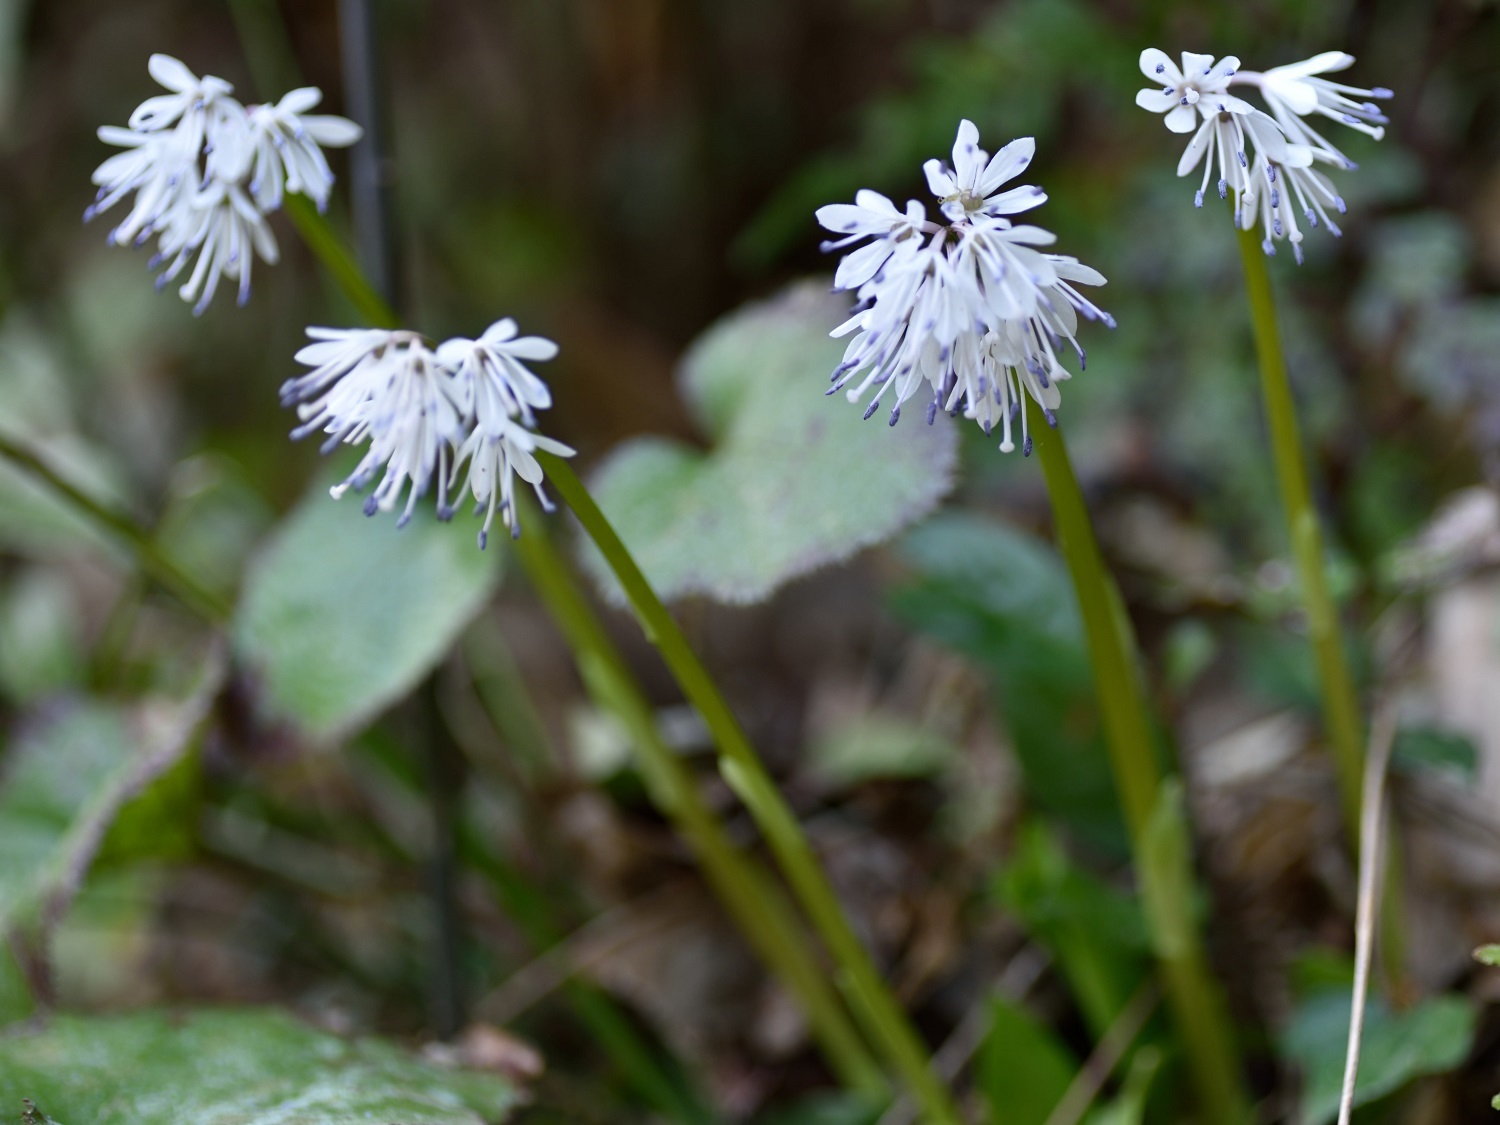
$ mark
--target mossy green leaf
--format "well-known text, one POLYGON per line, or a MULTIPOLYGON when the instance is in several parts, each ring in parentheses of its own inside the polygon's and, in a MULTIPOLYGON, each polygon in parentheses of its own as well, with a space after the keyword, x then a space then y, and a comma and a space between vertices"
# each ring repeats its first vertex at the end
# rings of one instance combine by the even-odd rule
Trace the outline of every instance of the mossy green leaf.
POLYGON ((514 1087, 496 1076, 443 1068, 418 1060, 392 1044, 373 1039, 345 1039, 312 1029, 284 1012, 267 1009, 225 1009, 179 1014, 157 1011, 102 1017, 61 1016, 0 1038, 0 1113, 18 1113, 25 1098, 61 1125, 363 1125, 399 1122, 403 1125, 486 1125, 504 1120, 516 1099, 514 1087))
POLYGON ((316 740, 332 740, 358 729, 390 704, 403 697, 445 657, 455 640, 486 603, 499 580, 501 551, 477 549, 471 529, 439 523, 428 510, 419 511, 404 529, 390 516, 365 517, 358 496, 332 501, 324 484, 317 484, 281 524, 249 571, 233 625, 235 652, 258 681, 262 708, 274 720, 288 721, 316 740))
MULTIPOLYGON (((900 425, 887 426, 890 402, 869 421, 841 397, 822 397, 845 346, 827 335, 847 314, 848 302, 808 283, 732 314, 709 330, 691 349, 679 374, 682 393, 709 440, 708 450, 654 437, 626 442, 608 458, 592 480, 594 496, 662 598, 701 595, 733 604, 761 600, 787 581, 838 561, 891 536, 935 507, 951 486, 957 450, 956 428, 943 416, 932 427, 924 424, 925 401, 914 399, 900 425)), ((592 550, 587 560, 607 591, 618 599, 618 589, 592 550)))

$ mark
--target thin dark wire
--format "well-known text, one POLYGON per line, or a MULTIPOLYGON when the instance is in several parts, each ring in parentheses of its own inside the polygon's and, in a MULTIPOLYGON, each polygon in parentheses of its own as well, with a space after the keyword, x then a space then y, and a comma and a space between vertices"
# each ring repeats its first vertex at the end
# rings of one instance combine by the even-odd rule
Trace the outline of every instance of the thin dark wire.
MULTIPOLYGON (((445 1039, 457 1033, 465 1023, 464 931, 457 899, 457 813, 462 787, 462 763, 443 718, 435 677, 422 686, 416 734, 426 786, 432 832, 426 874, 432 920, 429 1000, 434 1031, 445 1039)), ((392 226, 390 165, 385 136, 378 26, 373 0, 339 0, 340 32, 347 113, 365 129, 364 139, 351 150, 350 178, 356 252, 366 278, 385 303, 400 312, 399 277, 392 226)))
POLYGON ((399 308, 398 274, 391 216, 391 172, 386 141, 384 104, 380 79, 382 61, 373 0, 338 0, 346 111, 365 128, 365 138, 350 153, 350 175, 355 247, 366 277, 388 304, 399 308))

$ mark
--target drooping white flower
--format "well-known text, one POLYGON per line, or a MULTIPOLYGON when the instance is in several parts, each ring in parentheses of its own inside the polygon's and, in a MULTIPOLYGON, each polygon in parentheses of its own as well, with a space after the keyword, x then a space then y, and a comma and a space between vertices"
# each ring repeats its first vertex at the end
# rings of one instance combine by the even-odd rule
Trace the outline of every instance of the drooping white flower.
POLYGON ((282 387, 283 403, 295 403, 303 424, 292 435, 297 438, 319 431, 330 435, 324 450, 340 444, 370 445, 353 472, 330 491, 336 499, 351 489, 362 490, 384 470, 378 483, 365 502, 366 514, 393 510, 404 494, 408 500, 399 521, 403 526, 436 478, 440 511, 446 510, 446 490, 451 451, 464 437, 463 420, 452 375, 418 334, 404 331, 348 331, 314 328, 307 333, 316 342, 298 351, 296 360, 315 369, 282 387))
POLYGON ((1365 133, 1377 141, 1383 138, 1388 119, 1372 100, 1356 101, 1352 97, 1384 100, 1394 96, 1391 90, 1379 87, 1366 89, 1331 82, 1318 76, 1346 69, 1354 63, 1354 57, 1344 52, 1325 52, 1305 61, 1269 69, 1260 78, 1261 93, 1290 140, 1311 148, 1316 159, 1353 171, 1357 166, 1304 119, 1311 115, 1321 115, 1365 133))
POLYGON ((232 85, 212 76, 198 77, 178 60, 161 54, 151 56, 147 70, 169 93, 149 98, 130 115, 129 128, 102 127, 99 139, 125 150, 105 160, 92 176, 99 193, 83 217, 88 221, 135 194, 126 218, 110 232, 111 243, 138 246, 158 237, 152 268, 164 268, 157 281, 160 288, 195 263, 180 293, 201 314, 224 276, 238 282, 241 303, 248 299, 253 255, 274 264, 279 253, 265 216, 280 206, 285 191, 305 193, 321 206, 326 202, 333 179, 319 145, 348 145, 359 138, 360 127, 341 118, 304 115, 322 96, 313 88, 294 91, 275 106, 247 108, 234 98, 232 85))
POLYGON ((342 444, 369 444, 369 449, 352 474, 331 491, 336 499, 350 489, 363 490, 384 468, 384 474, 365 502, 365 514, 393 510, 404 493, 407 499, 399 524, 407 523, 417 502, 436 483, 438 517, 447 521, 454 513, 447 499, 467 463, 467 488, 486 517, 478 542, 482 549, 497 511, 514 536, 519 534, 514 497, 515 476, 532 485, 544 509, 553 508, 542 488, 543 473, 534 453, 542 451, 565 457, 575 453, 570 447, 534 432, 535 411, 551 406, 550 390, 525 364, 554 358, 558 347, 542 337, 519 337, 514 320, 498 320, 477 340, 455 338, 431 349, 419 334, 408 331, 308 328, 310 343, 295 358, 312 370, 283 384, 282 404, 296 406, 303 423, 293 433, 294 440, 319 432, 327 434, 324 453, 342 444))
POLYGON ((320 146, 346 147, 357 142, 364 133, 357 124, 339 116, 307 114, 323 99, 317 87, 302 87, 287 93, 278 103, 253 106, 248 113, 254 153, 248 191, 267 212, 280 208, 283 190, 311 197, 320 211, 325 210, 335 177, 320 146))
POLYGON ((1342 213, 1346 207, 1329 177, 1311 167, 1317 162, 1352 171, 1357 166, 1306 120, 1311 116, 1324 116, 1357 129, 1379 141, 1388 118, 1371 99, 1390 99, 1392 91, 1380 87, 1365 89, 1336 83, 1320 76, 1352 66, 1354 57, 1342 52, 1328 52, 1262 73, 1241 70, 1232 55, 1214 64, 1211 56, 1184 53, 1181 70, 1164 53, 1154 48, 1141 52, 1141 72, 1162 81, 1162 90, 1140 90, 1135 101, 1143 108, 1167 114, 1166 124, 1175 132, 1195 132, 1178 165, 1178 176, 1186 176, 1203 164, 1202 180, 1194 198, 1200 208, 1211 181, 1215 180, 1220 197, 1232 200, 1235 222, 1246 230, 1262 227, 1264 251, 1273 255, 1277 241, 1289 239, 1299 265, 1302 261, 1303 223, 1341 234, 1329 211, 1342 213), (1269 114, 1227 93, 1231 85, 1254 87, 1262 94, 1269 114))
MULTIPOLYGON (((1065 340, 1084 358, 1076 339, 1079 314, 1114 326, 1111 318, 1081 294, 1076 286, 1104 284, 1104 277, 1073 259, 1042 251, 1055 237, 1037 226, 1014 225, 1008 217, 1045 199, 1039 188, 997 189, 1027 166, 1035 150, 1030 138, 1010 143, 992 159, 979 146, 977 129, 967 120, 960 125, 951 170, 932 160, 925 167, 929 187, 940 202, 946 224, 927 222, 920 203, 912 202, 904 214, 875 192, 861 192, 855 206, 834 205, 818 211, 821 224, 847 237, 824 245, 834 251, 871 239, 843 259, 835 288, 856 290, 859 299, 848 320, 831 334, 851 337, 842 363, 834 370, 829 395, 843 389, 851 403, 867 399, 866 420, 890 400, 889 425, 897 424, 903 404, 927 387, 929 425, 940 409, 976 420, 988 434, 996 424, 1003 429, 1002 451, 1015 448, 1011 430, 1025 393, 1036 401, 1050 424, 1056 424, 1057 383, 1070 377, 1056 355, 1065 340)), ((1021 423, 1024 452, 1032 450, 1024 418, 1021 423)))
POLYGON ((874 241, 843 257, 834 280, 838 289, 857 289, 875 276, 898 247, 920 239, 923 234, 941 229, 928 221, 923 206, 916 200, 909 201, 904 212, 898 210, 890 199, 875 191, 861 190, 856 195, 856 204, 831 204, 818 209, 815 217, 824 228, 841 235, 843 239, 826 241, 821 245, 825 252, 836 251, 869 237, 874 241))

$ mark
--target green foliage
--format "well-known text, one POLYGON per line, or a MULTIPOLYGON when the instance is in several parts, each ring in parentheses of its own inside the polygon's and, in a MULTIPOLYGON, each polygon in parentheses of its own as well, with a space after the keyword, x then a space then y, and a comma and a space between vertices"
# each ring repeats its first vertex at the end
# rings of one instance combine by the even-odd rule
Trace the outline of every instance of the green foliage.
POLYGON ((1396 767, 1414 771, 1435 771, 1449 775, 1463 783, 1472 783, 1478 774, 1478 751, 1472 740, 1458 733, 1429 727, 1415 727, 1399 730, 1394 744, 1392 762, 1396 767))
POLYGON ((1044 1125, 1073 1080, 1078 1065, 1072 1054, 1051 1029, 1019 1005, 997 996, 990 1001, 991 1024, 976 1059, 975 1081, 989 1104, 991 1125, 1044 1125))
POLYGON ((511 1086, 497 1077, 442 1069, 414 1059, 392 1045, 374 1039, 346 1040, 314 1030, 275 1010, 203 1010, 185 1016, 158 1011, 105 1017, 55 1017, 41 1029, 0 1039, 0 1103, 9 1112, 25 1098, 65 1125, 271 1125, 294 1120, 300 1125, 367 1125, 371 1122, 410 1122, 425 1125, 485 1125, 503 1120, 516 1098, 511 1086))
POLYGON ((1487 944, 1476 949, 1473 954, 1474 959, 1480 963, 1489 966, 1500 966, 1500 945, 1494 944, 1487 944))
POLYGON ((352 732, 411 689, 446 655, 456 639, 487 601, 499 580, 499 551, 480 552, 463 526, 439 524, 424 507, 404 529, 391 517, 365 518, 357 496, 334 502, 321 483, 314 486, 282 524, 250 570, 233 625, 236 652, 261 682, 264 708, 272 718, 288 720, 316 739, 332 740, 352 732))
MULTIPOLYGON (((1354 1100, 1357 1108, 1395 1091, 1416 1077, 1452 1070, 1466 1058, 1476 1029, 1476 1011, 1469 1000, 1454 995, 1439 995, 1397 1014, 1380 997, 1373 997, 1367 1005, 1360 1065, 1354 1100)), ((1350 1020, 1350 997, 1346 990, 1319 989, 1305 997, 1282 1038, 1282 1053, 1303 1070, 1300 1119, 1310 1125, 1323 1125, 1337 1116, 1350 1020)))
MULTIPOLYGON (((150 741, 131 731, 124 711, 98 703, 76 707, 32 731, 11 750, 0 786, 0 932, 44 920, 56 921, 102 847, 125 859, 158 853, 159 834, 137 829, 117 839, 110 828, 131 804, 153 801, 152 786, 184 759, 191 731, 178 728, 150 741)), ((166 834, 172 834, 171 818, 166 818, 166 834)))
POLYGON ((1000 690, 1000 707, 1025 776, 1028 796, 1089 842, 1116 850, 1123 849, 1124 834, 1103 741, 1087 650, 1073 590, 1064 563, 1051 548, 1020 531, 971 515, 944 514, 925 523, 901 540, 900 556, 917 576, 891 593, 890 607, 911 626, 974 659, 995 678, 1000 690))
POLYGON ((1030 934, 1055 958, 1091 1030, 1101 1036, 1113 1023, 1144 976, 1149 945, 1145 923, 1137 903, 1076 866, 1044 824, 1036 822, 1025 825, 1018 834, 1012 858, 997 880, 997 891, 1004 906, 1018 916, 1030 934))
MULTIPOLYGON (((692 348, 681 370, 681 392, 714 445, 705 453, 673 440, 641 439, 623 444, 606 461, 593 481, 594 496, 660 596, 668 600, 698 593, 726 602, 757 602, 789 580, 845 558, 892 535, 936 505, 949 488, 956 455, 956 434, 949 424, 924 426, 919 402, 903 424, 888 429, 884 414, 865 423, 856 407, 820 396, 845 347, 826 333, 843 319, 848 306, 809 284, 737 312, 713 328, 692 348)), ((617 589, 596 552, 585 557, 602 584, 618 599, 617 589)))

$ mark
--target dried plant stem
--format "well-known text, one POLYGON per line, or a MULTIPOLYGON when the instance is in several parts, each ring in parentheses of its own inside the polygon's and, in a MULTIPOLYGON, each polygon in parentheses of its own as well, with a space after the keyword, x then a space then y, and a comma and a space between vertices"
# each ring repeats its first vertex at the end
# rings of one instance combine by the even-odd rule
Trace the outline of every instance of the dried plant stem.
POLYGON ((1227 1013, 1204 951, 1190 907, 1196 896, 1190 854, 1191 839, 1178 783, 1163 771, 1139 674, 1133 634, 1120 596, 1105 568, 1061 431, 1048 429, 1033 404, 1026 405, 1045 477, 1059 539, 1079 602, 1112 766, 1141 886, 1141 899, 1152 934, 1164 991, 1206 1120, 1222 1125, 1237 1125, 1251 1118, 1227 1013))
POLYGON ((40 453, 0 433, 0 455, 58 494, 91 523, 129 549, 143 572, 176 597, 188 608, 211 623, 220 624, 229 618, 233 608, 221 596, 203 586, 160 549, 149 530, 133 517, 95 498, 54 469, 40 453))
POLYGON ((537 454, 547 476, 600 551, 619 582, 646 635, 654 643, 687 697, 697 707, 719 748, 721 772, 755 819, 793 892, 837 964, 837 980, 869 1035, 899 1074, 930 1125, 956 1125, 961 1120, 948 1090, 933 1071, 928 1051, 849 922, 796 817, 776 787, 718 687, 616 533, 567 462, 549 454, 537 454))
POLYGON ((703 798, 686 766, 661 739, 650 707, 616 647, 549 540, 542 520, 530 519, 525 534, 515 541, 516 552, 537 592, 574 650, 582 678, 594 699, 615 714, 628 730, 653 799, 692 847, 709 880, 747 940, 801 1004, 823 1054, 842 1082, 851 1088, 884 1096, 890 1090, 879 1068, 828 983, 794 909, 760 866, 737 849, 703 798))
POLYGON ((1349 1125, 1353 1107, 1375 934, 1379 896, 1384 804, 1384 783, 1396 731, 1395 707, 1385 707, 1377 714, 1364 770, 1356 928, 1355 971, 1351 1002, 1351 1019, 1338 1121, 1339 1125, 1349 1125))

